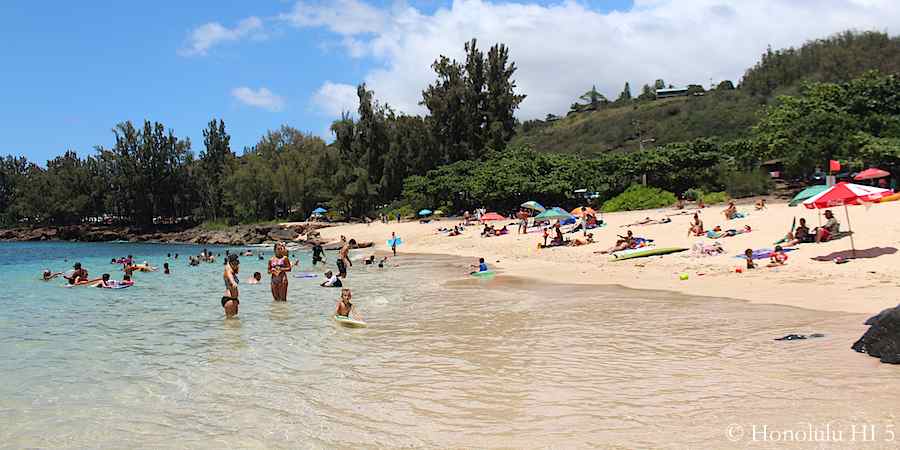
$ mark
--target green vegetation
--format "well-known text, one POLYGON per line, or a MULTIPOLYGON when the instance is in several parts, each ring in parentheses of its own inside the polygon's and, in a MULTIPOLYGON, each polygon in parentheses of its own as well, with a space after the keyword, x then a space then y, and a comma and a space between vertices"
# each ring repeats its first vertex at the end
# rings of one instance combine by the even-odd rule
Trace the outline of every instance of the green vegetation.
POLYGON ((432 64, 437 79, 423 90, 424 117, 397 114, 387 105, 379 104, 365 85, 358 86, 359 108, 355 117, 345 114, 331 125, 337 140, 331 144, 287 126, 269 132, 239 156, 232 151, 224 122, 214 119, 204 131, 203 149, 195 157, 190 144, 160 123, 145 121, 141 128, 125 121, 114 128, 115 144, 82 158, 70 151, 40 166, 20 157, 0 158, 0 224, 67 224, 83 222, 116 222, 139 226, 188 221, 213 229, 236 223, 306 218, 315 207, 327 206, 332 219, 378 212, 408 216, 425 207, 452 213, 483 206, 505 212, 532 198, 551 206, 584 202, 573 192, 579 188, 597 193, 606 210, 664 206, 673 203, 672 192, 710 202, 770 192, 772 182, 760 166, 764 160, 779 159, 789 177, 802 177, 838 158, 852 171, 872 165, 900 174, 900 77, 888 74, 897 70, 900 41, 884 34, 847 32, 793 49, 765 53, 759 64, 749 70, 737 88, 727 79, 708 92, 698 85, 688 86, 689 96, 655 100, 655 91, 668 86, 662 79, 644 85, 635 99, 627 82, 613 103, 594 88, 581 95, 568 118, 516 123, 514 113, 525 96, 516 92, 515 67, 505 46, 497 43, 484 54, 473 40, 465 44, 464 62, 441 57, 432 64), (633 187, 645 179, 648 187, 633 187))
POLYGON ((676 197, 673 193, 656 188, 639 185, 633 185, 620 194, 605 202, 602 207, 602 212, 611 212, 661 208, 673 205, 677 201, 676 197))
POLYGON ((724 203, 730 200, 730 197, 727 192, 713 192, 702 194, 701 198, 706 205, 711 205, 715 204, 724 203))

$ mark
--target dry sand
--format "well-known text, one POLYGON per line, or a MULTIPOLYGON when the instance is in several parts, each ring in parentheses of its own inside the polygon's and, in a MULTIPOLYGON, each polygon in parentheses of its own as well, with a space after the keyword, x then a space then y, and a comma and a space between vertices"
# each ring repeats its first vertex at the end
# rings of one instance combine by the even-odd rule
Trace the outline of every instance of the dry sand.
MULTIPOLYGON (((858 258, 844 264, 830 262, 835 255, 849 256, 851 241, 847 238, 820 244, 804 244, 790 254, 786 266, 760 269, 738 273, 734 269, 744 266, 744 261, 733 257, 748 248, 770 248, 789 231, 793 218, 806 218, 810 229, 819 224, 818 211, 772 203, 766 210, 756 211, 752 204, 739 205, 739 210, 750 214, 746 219, 724 221, 722 204, 702 209, 701 217, 707 229, 720 224, 723 229, 751 227, 753 232, 718 240, 726 250, 725 256, 695 257, 688 252, 613 262, 609 256, 594 253, 615 244, 616 234, 624 234, 626 229, 620 226, 648 217, 660 219, 679 211, 667 209, 602 214, 608 226, 591 231, 597 243, 578 247, 537 248, 543 240, 540 230, 517 236, 514 221, 509 221, 510 235, 480 238, 480 226, 469 226, 461 236, 449 237, 436 231, 441 227, 452 227, 459 219, 444 219, 425 224, 415 222, 342 225, 320 230, 325 240, 337 240, 341 234, 362 241, 373 241, 376 248, 358 251, 355 256, 389 252, 386 242, 394 231, 404 241, 398 252, 442 254, 473 258, 484 257, 493 270, 506 274, 553 282, 588 284, 612 284, 635 288, 674 291, 693 295, 735 298, 757 303, 771 303, 827 311, 873 313, 898 304, 900 281, 895 274, 900 258, 897 248, 900 241, 900 201, 870 206, 850 206, 849 211, 858 258), (688 280, 679 280, 679 274, 688 274, 688 280), (815 257, 828 257, 829 261, 818 261, 815 257)), ((687 230, 691 215, 672 215, 672 223, 631 227, 635 235, 655 240, 658 247, 690 247, 697 242, 711 243, 715 240, 704 237, 688 237, 687 230)), ((842 207, 833 209, 843 230, 847 230, 847 220, 842 207)), ((468 267, 460 266, 461 277, 468 267)), ((566 237, 582 237, 580 232, 566 237)), ((508 222, 494 222, 499 226, 508 222)))

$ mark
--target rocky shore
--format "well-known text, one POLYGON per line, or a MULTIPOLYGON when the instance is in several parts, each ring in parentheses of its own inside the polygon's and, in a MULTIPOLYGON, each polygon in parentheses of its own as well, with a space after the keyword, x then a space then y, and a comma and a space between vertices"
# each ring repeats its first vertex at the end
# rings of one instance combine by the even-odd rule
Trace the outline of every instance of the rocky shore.
POLYGON ((119 226, 80 225, 58 226, 23 227, 0 230, 0 241, 49 241, 108 242, 115 241, 176 243, 222 245, 251 245, 277 241, 282 241, 302 243, 315 238, 316 234, 311 232, 331 225, 319 223, 303 223, 284 225, 240 225, 221 230, 210 230, 199 227, 186 228, 166 227, 150 230, 119 226))

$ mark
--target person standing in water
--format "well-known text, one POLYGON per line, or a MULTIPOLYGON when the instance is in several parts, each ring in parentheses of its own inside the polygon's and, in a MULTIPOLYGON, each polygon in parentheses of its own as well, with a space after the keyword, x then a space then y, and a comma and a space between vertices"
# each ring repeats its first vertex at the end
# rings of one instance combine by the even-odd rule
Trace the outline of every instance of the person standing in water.
POLYGON ((238 276, 240 263, 237 255, 229 255, 224 271, 223 276, 226 289, 221 301, 222 306, 225 310, 226 318, 232 318, 238 314, 239 308, 239 291, 238 287, 239 281, 238 276))
POLYGON ((339 253, 339 258, 337 262, 337 266, 339 273, 339 277, 343 278, 347 278, 347 266, 352 267, 352 263, 349 257, 349 252, 350 248, 356 244, 355 240, 351 239, 348 243, 345 236, 341 236, 342 246, 339 253))
POLYGON ((321 244, 317 242, 312 249, 312 263, 314 267, 320 262, 325 263, 324 250, 321 244))
POLYGON ((274 256, 269 260, 268 267, 268 271, 271 276, 271 290, 274 301, 287 301, 288 280, 287 273, 291 271, 292 265, 287 253, 286 247, 284 243, 280 242, 275 244, 274 251, 274 256))

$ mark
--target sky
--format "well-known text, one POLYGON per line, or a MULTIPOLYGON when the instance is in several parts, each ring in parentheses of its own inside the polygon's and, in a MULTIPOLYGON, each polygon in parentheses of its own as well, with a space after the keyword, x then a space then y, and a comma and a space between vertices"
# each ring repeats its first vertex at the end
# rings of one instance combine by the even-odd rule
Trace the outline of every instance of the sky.
POLYGON ((191 138, 194 152, 202 150, 202 131, 211 118, 224 119, 235 151, 254 145, 263 134, 284 124, 331 140, 329 124, 344 111, 356 109, 355 85, 365 82, 379 100, 402 112, 422 115, 421 92, 435 77, 429 65, 440 55, 461 59, 464 42, 475 37, 484 50, 497 41, 507 45, 518 69, 515 75, 519 91, 527 96, 516 116, 523 120, 565 113, 572 102, 593 85, 609 97, 616 97, 627 80, 636 95, 642 84, 661 78, 674 85, 717 83, 725 78, 737 81, 767 47, 783 48, 848 29, 885 31, 894 35, 900 25, 900 10, 893 0, 546 0, 331 0, 229 2, 161 0, 154 2, 6 0, 0 6, 0 154, 23 155, 40 164, 70 148, 83 156, 115 142, 111 129, 121 121, 160 121, 180 136, 191 138))

